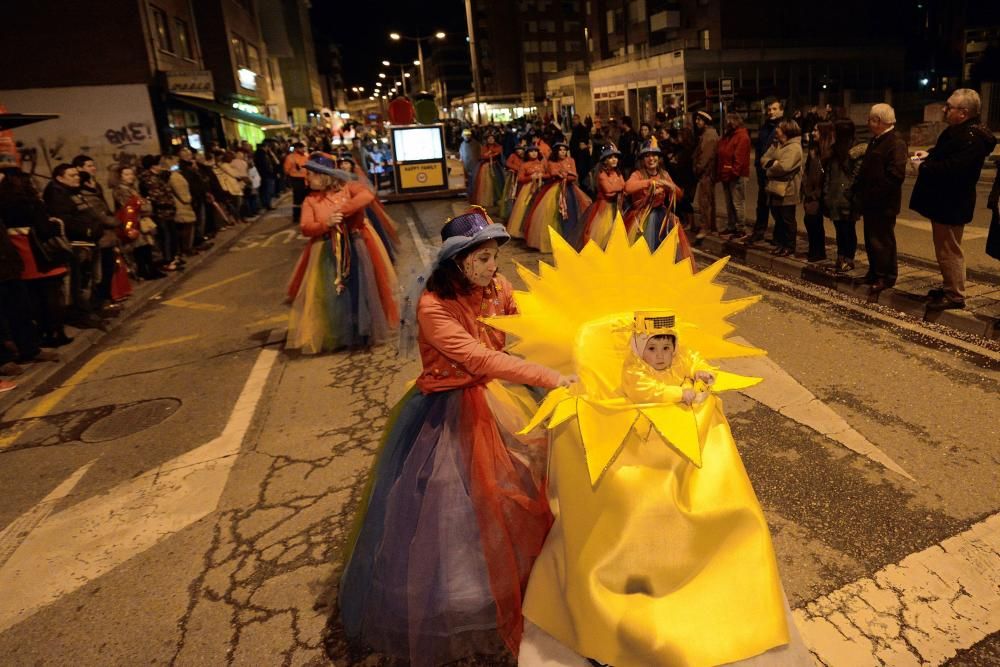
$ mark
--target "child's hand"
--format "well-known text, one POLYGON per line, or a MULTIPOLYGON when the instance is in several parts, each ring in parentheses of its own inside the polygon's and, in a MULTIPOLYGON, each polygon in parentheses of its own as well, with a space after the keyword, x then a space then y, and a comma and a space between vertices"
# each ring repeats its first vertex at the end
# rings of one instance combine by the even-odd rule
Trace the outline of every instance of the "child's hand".
POLYGON ((569 387, 574 384, 580 381, 577 375, 573 374, 574 375, 561 375, 558 382, 558 387, 569 387))
POLYGON ((715 377, 714 373, 707 371, 697 371, 694 376, 695 381, 700 381, 709 386, 713 385, 715 381, 715 377))
POLYGON ((334 212, 330 217, 327 222, 328 229, 342 222, 343 218, 343 214, 340 212, 334 212))
POLYGON ((694 402, 697 396, 696 392, 692 389, 683 389, 682 395, 681 402, 689 406, 694 402))

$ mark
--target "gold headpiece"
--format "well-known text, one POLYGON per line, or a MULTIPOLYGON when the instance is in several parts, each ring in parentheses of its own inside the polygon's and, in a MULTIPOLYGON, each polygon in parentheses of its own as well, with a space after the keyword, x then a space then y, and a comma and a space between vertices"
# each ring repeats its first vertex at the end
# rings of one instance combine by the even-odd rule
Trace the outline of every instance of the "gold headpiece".
POLYGON ((640 334, 649 336, 664 335, 671 335, 677 338, 676 321, 676 316, 673 310, 654 310, 652 311, 641 311, 635 312, 633 328, 634 332, 640 334))

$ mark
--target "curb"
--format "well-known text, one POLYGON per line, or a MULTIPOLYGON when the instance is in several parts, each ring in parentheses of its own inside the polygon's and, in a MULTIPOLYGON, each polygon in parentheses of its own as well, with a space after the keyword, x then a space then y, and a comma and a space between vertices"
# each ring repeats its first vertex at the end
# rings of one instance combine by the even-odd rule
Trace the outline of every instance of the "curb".
MULTIPOLYGON (((277 209, 262 214, 251 223, 223 230, 217 233, 212 248, 188 259, 185 270, 170 274, 164 279, 133 284, 133 292, 124 305, 118 316, 108 320, 107 332, 97 329, 81 329, 75 334, 73 344, 57 349, 60 358, 57 363, 39 362, 25 365, 28 370, 22 375, 9 378, 18 384, 15 390, 0 395, 0 415, 23 400, 35 397, 37 390, 58 373, 69 367, 78 359, 114 333, 158 296, 180 283, 203 263, 228 250, 254 227, 277 214, 277 209)), ((279 206, 290 198, 290 194, 284 194, 277 201, 279 206)))
POLYGON ((869 288, 850 276, 840 276, 800 261, 783 257, 774 257, 766 251, 710 236, 703 239, 696 249, 708 255, 720 258, 729 255, 732 261, 783 276, 797 279, 831 289, 849 296, 894 309, 917 319, 988 339, 1000 340, 1000 319, 966 310, 947 310, 941 311, 927 310, 927 297, 893 288, 885 289, 874 298, 869 295, 869 288))

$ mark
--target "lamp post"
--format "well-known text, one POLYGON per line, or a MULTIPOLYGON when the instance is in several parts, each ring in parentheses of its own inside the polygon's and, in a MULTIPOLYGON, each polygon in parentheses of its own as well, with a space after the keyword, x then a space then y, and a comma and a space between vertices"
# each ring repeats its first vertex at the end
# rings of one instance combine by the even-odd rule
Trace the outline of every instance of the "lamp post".
POLYGON ((420 67, 421 90, 426 90, 426 81, 424 60, 422 48, 422 41, 435 39, 442 40, 446 39, 446 33, 442 31, 438 31, 432 35, 412 37, 395 32, 390 33, 390 38, 394 41, 408 40, 417 42, 418 50, 418 60, 413 62, 420 67))
MULTIPOLYGON (((381 64, 386 67, 394 67, 398 66, 400 70, 400 76, 399 80, 395 82, 395 85, 402 87, 403 95, 407 95, 406 84, 406 80, 410 77, 410 73, 406 72, 405 68, 410 65, 407 63, 394 63, 384 59, 381 64)), ((385 73, 379 73, 380 78, 385 78, 385 73)), ((417 65, 417 61, 413 61, 413 65, 417 65)))
POLYGON ((474 90, 477 120, 477 124, 481 124, 480 85, 480 80, 475 42, 473 18, 471 6, 471 0, 465 0, 468 35, 474 90))

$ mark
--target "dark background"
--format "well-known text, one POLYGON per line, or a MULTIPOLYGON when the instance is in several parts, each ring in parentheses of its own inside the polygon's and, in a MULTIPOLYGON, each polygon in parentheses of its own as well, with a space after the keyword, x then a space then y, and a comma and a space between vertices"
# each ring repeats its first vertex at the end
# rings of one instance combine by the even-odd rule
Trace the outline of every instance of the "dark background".
MULTIPOLYGON (((311 11, 313 29, 317 52, 322 53, 330 42, 341 46, 344 82, 348 90, 354 86, 363 86, 367 92, 373 88, 378 72, 384 69, 380 64, 383 59, 393 62, 411 62, 417 58, 417 44, 412 41, 393 42, 388 35, 393 31, 412 36, 433 35, 438 29, 449 33, 445 42, 452 45, 459 43, 467 46, 466 38, 467 30, 464 0, 363 0, 352 2, 341 0, 313 0, 311 11)), ((425 65, 433 52, 433 42, 424 41, 425 65)))

